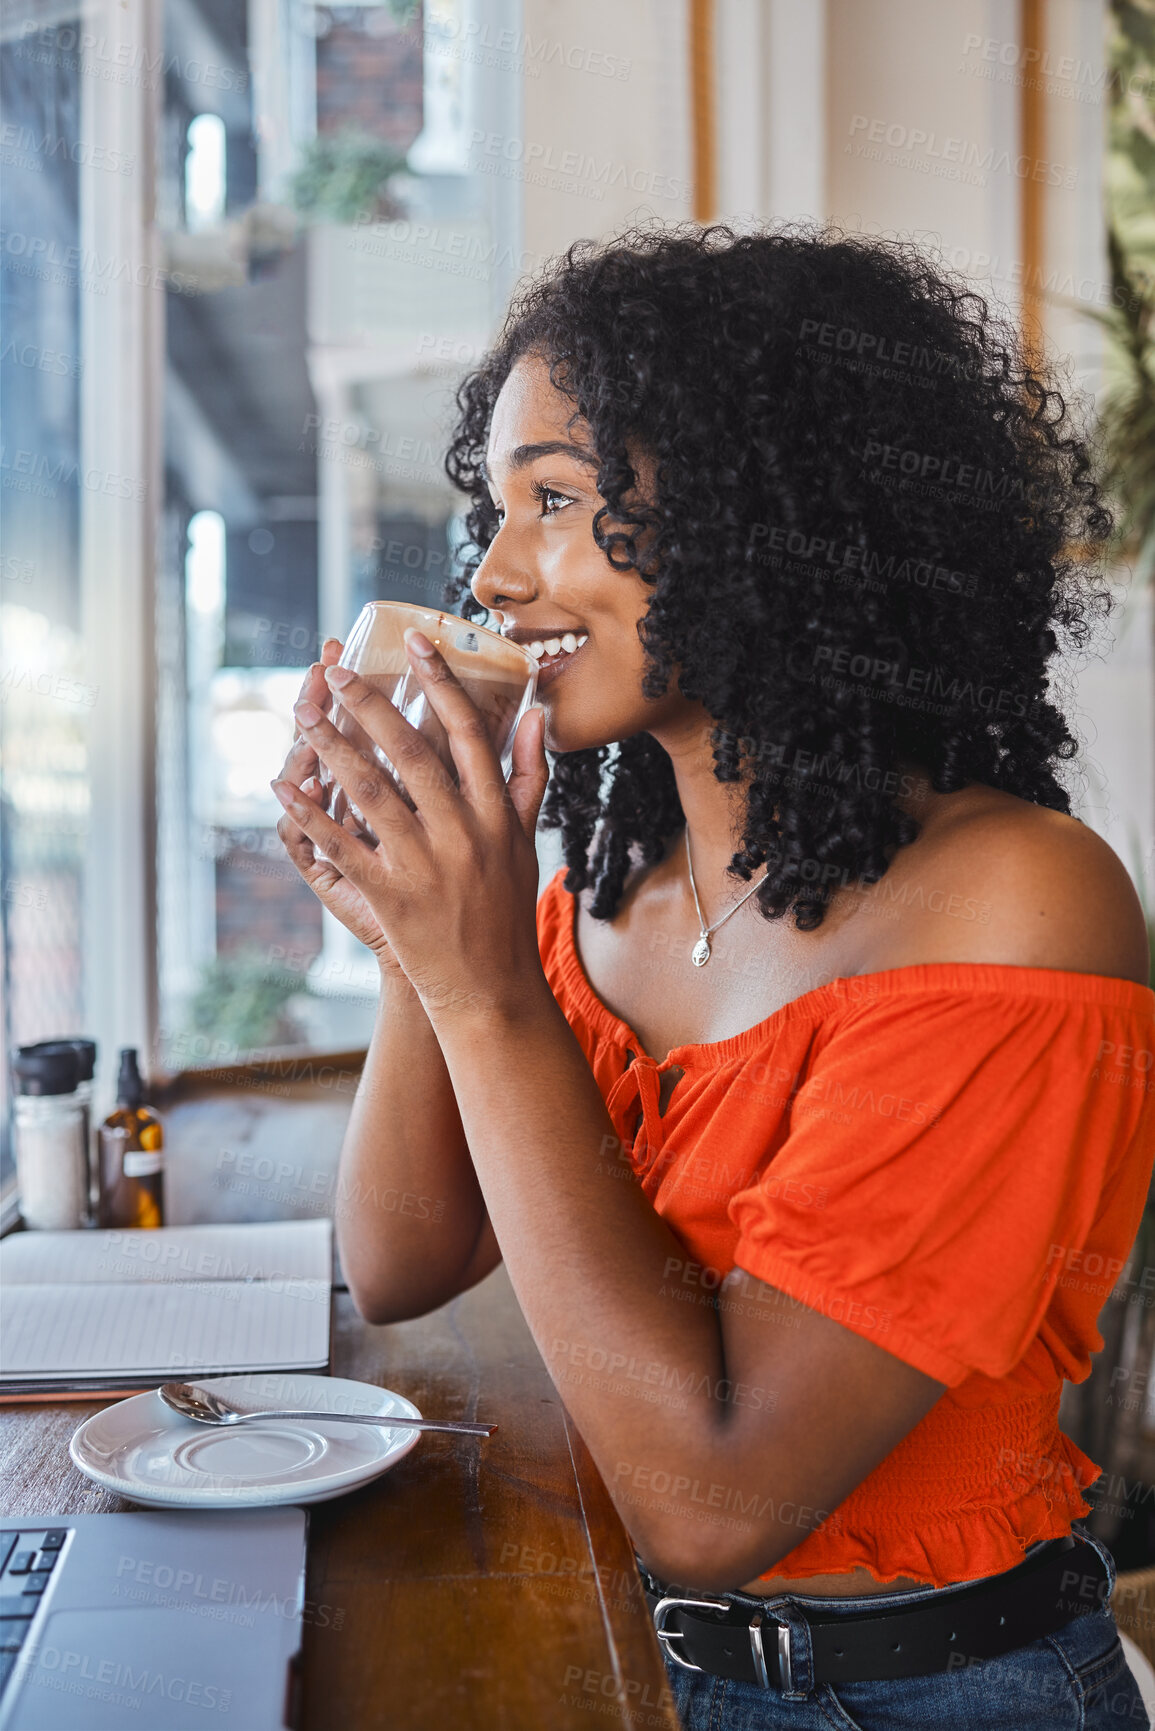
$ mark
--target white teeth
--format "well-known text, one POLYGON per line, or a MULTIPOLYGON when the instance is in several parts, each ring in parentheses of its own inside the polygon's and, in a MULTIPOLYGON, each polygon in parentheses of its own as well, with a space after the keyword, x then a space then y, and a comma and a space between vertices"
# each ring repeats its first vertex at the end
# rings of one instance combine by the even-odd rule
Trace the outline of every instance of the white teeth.
POLYGON ((540 660, 546 656, 555 657, 563 653, 572 653, 584 645, 588 640, 588 634, 577 635, 568 631, 563 637, 544 640, 536 640, 524 645, 535 660, 540 660))

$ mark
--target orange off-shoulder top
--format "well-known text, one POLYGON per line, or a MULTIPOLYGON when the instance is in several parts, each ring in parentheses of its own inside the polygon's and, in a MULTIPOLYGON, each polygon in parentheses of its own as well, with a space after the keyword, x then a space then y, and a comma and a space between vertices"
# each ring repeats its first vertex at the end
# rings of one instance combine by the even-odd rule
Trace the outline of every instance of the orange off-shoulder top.
MULTIPOLYGON (((693 1303, 737 1267, 782 1293, 784 1324, 795 1304, 823 1313, 948 1386, 932 1410, 835 1511, 791 1512, 806 1536, 761 1579, 846 1573, 862 1565, 881 1583, 905 1576, 938 1586, 1012 1568, 1032 1542, 1061 1535, 1091 1508, 1081 1493, 1101 1471, 1058 1427, 1062 1380, 1083 1381, 1102 1342, 1096 1318, 1127 1263, 1155 1163, 1155 992, 1106 976, 998 964, 932 963, 839 979, 804 994, 752 1028, 723 1041, 674 1048, 659 1063, 593 992, 575 947, 575 901, 557 872, 537 902, 539 948, 548 981, 585 1054, 644 1192, 685 1248, 685 1261, 667 1271, 669 1291, 693 1303), (675 1067, 684 1071, 660 1114, 660 1074, 675 1067)), ((1145 1271, 1127 1276, 1132 1303, 1155 1304, 1145 1271)))

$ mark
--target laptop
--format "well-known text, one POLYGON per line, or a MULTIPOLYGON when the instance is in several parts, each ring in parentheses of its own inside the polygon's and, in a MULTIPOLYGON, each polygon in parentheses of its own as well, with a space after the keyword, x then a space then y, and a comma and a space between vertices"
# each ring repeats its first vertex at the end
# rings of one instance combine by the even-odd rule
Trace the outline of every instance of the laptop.
POLYGON ((175 1511, 25 1516, 3 1520, 0 1542, 0 1731, 186 1731, 190 1727, 232 1726, 241 1731, 282 1731, 292 1725, 304 1598, 306 1512, 299 1507, 229 1512, 175 1511))

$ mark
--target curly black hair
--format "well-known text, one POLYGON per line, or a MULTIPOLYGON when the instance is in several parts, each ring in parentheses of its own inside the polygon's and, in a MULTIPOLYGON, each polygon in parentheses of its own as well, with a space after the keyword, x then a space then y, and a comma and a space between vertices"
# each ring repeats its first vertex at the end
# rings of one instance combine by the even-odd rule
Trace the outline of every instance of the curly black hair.
MULTIPOLYGON (((494 346, 461 383, 445 472, 470 499, 460 571, 446 603, 478 617, 468 583, 499 527, 481 469, 494 402, 516 360, 535 354, 587 424, 600 462, 593 537, 613 568, 637 571, 654 589, 640 630, 646 654, 645 696, 662 696, 671 680, 709 713, 716 778, 748 781, 740 845, 727 870, 743 881, 768 862, 756 899, 767 918, 792 910, 798 929, 814 930, 840 885, 876 882, 919 826, 898 804, 901 762, 919 763, 944 794, 974 780, 1064 812, 1071 802, 1055 771, 1078 747, 1048 691, 1048 662, 1065 642, 1083 646, 1111 602, 1096 559, 1112 528, 1087 440, 1064 397, 979 295, 912 245, 798 226, 750 232, 687 223, 632 226, 606 242, 577 241, 516 293, 494 346), (657 460, 652 495, 643 496, 627 447, 657 460)), ((610 746, 555 755, 541 823, 561 830, 569 891, 593 886, 592 915, 612 919, 632 860, 653 864, 684 820, 668 755, 644 732, 610 746)))

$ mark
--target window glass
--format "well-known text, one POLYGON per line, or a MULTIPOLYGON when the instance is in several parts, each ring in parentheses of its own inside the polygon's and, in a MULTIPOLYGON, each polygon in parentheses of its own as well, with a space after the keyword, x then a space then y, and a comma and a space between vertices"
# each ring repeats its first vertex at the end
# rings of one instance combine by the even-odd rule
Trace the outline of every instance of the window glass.
MULTIPOLYGON (((155 973, 159 1042, 148 1057, 153 1071, 309 1046, 333 1049, 363 1043, 370 1028, 377 973, 365 951, 326 915, 283 858, 269 786, 292 736, 292 700, 324 634, 344 635, 367 599, 440 602, 461 536, 460 503, 443 472, 442 455, 457 379, 489 342, 522 267, 520 188, 471 166, 468 140, 519 111, 520 72, 470 49, 466 0, 315 6, 303 0, 165 0, 132 31, 96 29, 101 0, 83 9, 34 4, 0 29, 5 158, 0 188, 0 450, 4 535, 0 580, 0 855, 4 1046, 80 1033, 96 1037, 106 1066, 119 1037, 146 1038, 148 979, 155 973), (113 422, 144 428, 155 414, 163 443, 163 489, 135 480, 155 581, 155 811, 148 725, 119 732, 95 685, 113 597, 131 592, 100 564, 101 538, 123 524, 105 499, 116 476, 91 467, 113 422), (97 769, 131 821, 114 830, 89 819, 97 769), (142 833, 155 851, 155 885, 121 877, 142 833), (126 280, 140 289, 138 328, 105 316, 126 280), (134 990, 95 1026, 116 993, 92 991, 120 963, 134 990), (98 354, 84 356, 85 330, 110 334, 98 354), (120 900, 103 926, 93 917, 107 895, 120 900), (163 342, 140 335, 159 310, 163 342)), ((0 1065, 0 1189, 9 1174, 7 1064, 0 1065)), ((492 0, 492 28, 517 29, 520 0, 492 0)))
MULTIPOLYGON (((5 123, 4 165, 0 185, 0 498, 4 527, 0 572, 0 908, 3 940, 3 1033, 5 1048, 83 1029, 83 865, 88 833, 87 744, 92 698, 82 654, 79 575, 79 445, 80 315, 78 177, 79 103, 78 22, 62 16, 55 33, 74 51, 49 53, 46 69, 35 37, 24 32, 0 41, 0 97, 5 123)), ((0 1123, 7 1127, 8 1065, 0 1064, 0 1123)), ((5 1134, 0 1185, 12 1170, 5 1134)))
POLYGON ((361 606, 375 597, 439 604, 460 537, 459 502, 442 469, 446 422, 457 377, 486 345, 516 274, 515 199, 468 166, 467 131, 501 96, 499 75, 469 60, 463 0, 316 7, 279 1, 165 0, 166 59, 159 200, 168 267, 164 399, 166 493, 158 591, 158 918, 162 1051, 170 1068, 216 1062, 285 1047, 361 1045, 370 1032, 378 973, 368 953, 326 914, 286 861, 274 828, 281 811, 269 789, 293 734, 292 702, 325 634, 345 635, 361 606), (188 51, 195 16, 200 59, 188 51))

